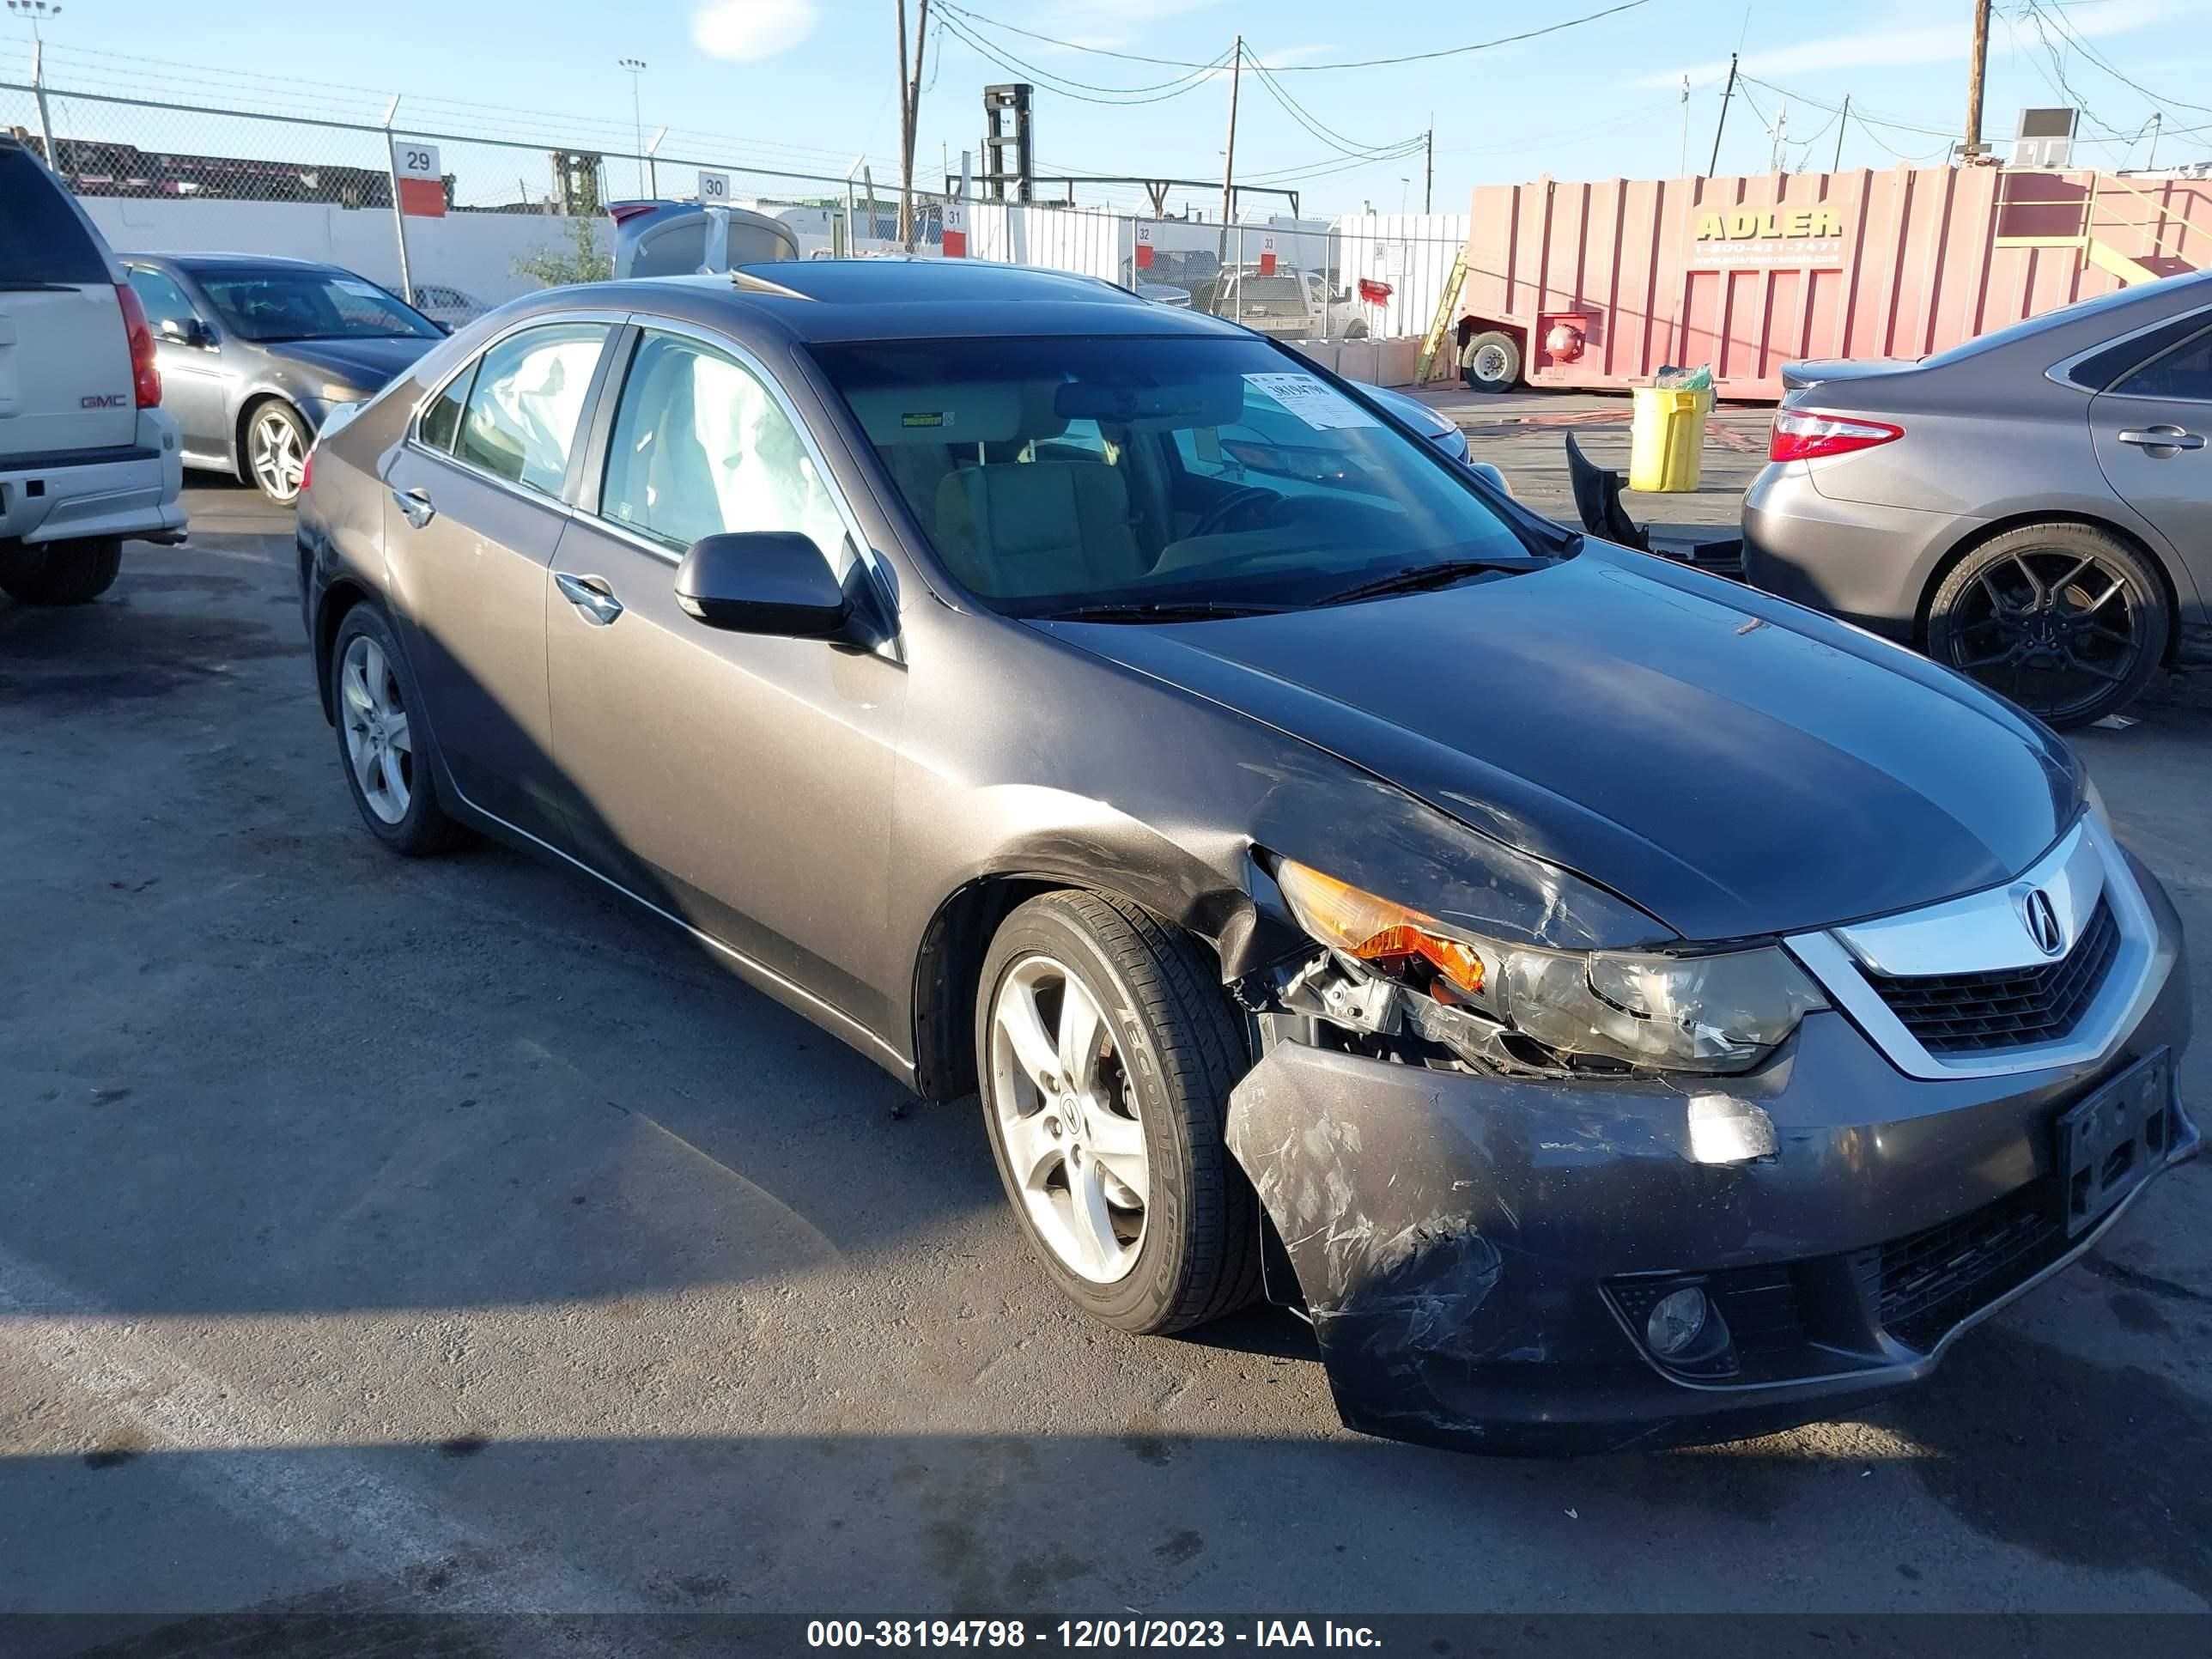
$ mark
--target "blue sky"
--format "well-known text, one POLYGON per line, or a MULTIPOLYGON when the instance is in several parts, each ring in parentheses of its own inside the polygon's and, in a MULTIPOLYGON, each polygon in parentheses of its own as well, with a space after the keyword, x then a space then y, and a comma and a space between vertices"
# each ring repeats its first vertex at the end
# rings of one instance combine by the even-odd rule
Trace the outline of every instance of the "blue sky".
MULTIPOLYGON (((1436 125, 1436 206, 1459 210, 1474 182, 1533 177, 1666 176, 1710 155, 1729 53, 1739 49, 1752 77, 1730 109, 1720 170, 1765 171, 1785 104, 1791 166, 1829 165, 1843 97, 1880 124, 1844 129, 1841 159, 1851 167, 1940 156, 1963 119, 1969 0, 1816 8, 1769 0, 1653 0, 1577 28, 1491 51, 1387 67, 1324 71, 1315 66, 1441 49, 1597 11, 1620 0, 1551 0, 1510 6, 1416 0, 1361 9, 1334 0, 1278 0, 1259 10, 1212 0, 975 0, 951 21, 1002 54, 1096 89, 1182 84, 1144 104, 1098 103, 1041 88, 1036 114, 1041 170, 1218 176, 1229 88, 1218 75, 1099 54, 1101 51, 1200 65, 1224 55, 1237 28, 1318 134, 1246 72, 1238 137, 1239 177, 1297 182, 1311 212, 1421 205, 1421 156, 1365 160, 1343 149, 1383 149, 1436 125)), ((675 128, 669 151, 839 175, 865 152, 879 183, 895 177, 897 130, 892 0, 715 0, 624 6, 566 0, 388 0, 343 9, 246 0, 180 11, 173 0, 70 0, 48 27, 51 75, 89 88, 374 120, 390 91, 423 127, 615 144, 631 130, 631 84, 615 60, 630 55, 648 64, 638 85, 646 129, 675 128)), ((2057 88, 2069 84, 2091 112, 2086 158, 2142 164, 2148 148, 2139 130, 2162 98, 2166 113, 2160 161, 2212 156, 2212 0, 1998 0, 1984 137, 2007 137, 2020 106, 2074 101, 2057 88)), ((917 155, 925 179, 977 139, 981 86, 1016 76, 949 30, 933 33, 917 155)), ((0 77, 20 78, 29 35, 18 19, 0 12, 0 77)), ((142 144, 189 149, 190 135, 134 113, 142 144)), ((1085 198, 1136 202, 1138 192, 1085 191, 1085 198)))

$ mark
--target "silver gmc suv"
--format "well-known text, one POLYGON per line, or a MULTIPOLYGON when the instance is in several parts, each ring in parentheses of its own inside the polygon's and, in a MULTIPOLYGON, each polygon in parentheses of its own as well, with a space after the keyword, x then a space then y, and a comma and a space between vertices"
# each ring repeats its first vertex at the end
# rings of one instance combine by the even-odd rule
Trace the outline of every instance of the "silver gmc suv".
POLYGON ((0 133, 0 588, 20 603, 55 605, 88 602, 113 583, 124 538, 176 541, 185 527, 178 428, 162 409, 154 341, 143 312, 95 226, 30 148, 0 133))

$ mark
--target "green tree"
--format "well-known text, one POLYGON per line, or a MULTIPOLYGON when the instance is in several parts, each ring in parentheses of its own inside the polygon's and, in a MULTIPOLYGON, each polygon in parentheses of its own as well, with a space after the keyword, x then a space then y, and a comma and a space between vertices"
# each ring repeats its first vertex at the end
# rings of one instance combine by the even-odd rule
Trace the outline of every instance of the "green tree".
POLYGON ((608 280, 614 275, 611 252, 602 252, 598 243, 596 219, 577 216, 568 220, 569 247, 544 247, 514 262, 512 269, 516 275, 535 278, 549 287, 608 280))

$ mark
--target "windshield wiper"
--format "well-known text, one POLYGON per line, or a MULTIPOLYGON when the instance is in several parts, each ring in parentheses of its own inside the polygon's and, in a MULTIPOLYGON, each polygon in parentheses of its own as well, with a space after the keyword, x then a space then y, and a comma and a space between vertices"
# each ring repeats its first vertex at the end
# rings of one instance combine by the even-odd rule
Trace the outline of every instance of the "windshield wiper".
POLYGON ((1030 620, 1102 622, 1162 623, 1279 614, 1290 607, 1269 605, 1213 601, 1161 601, 1100 602, 1035 615, 1030 620))
POLYGON ((1325 595, 1313 603, 1318 605, 1328 605, 1394 594, 1415 592, 1445 586, 1477 574, 1498 573, 1523 573, 1547 568, 1552 560, 1530 556, 1450 560, 1428 565, 1411 567, 1325 595))

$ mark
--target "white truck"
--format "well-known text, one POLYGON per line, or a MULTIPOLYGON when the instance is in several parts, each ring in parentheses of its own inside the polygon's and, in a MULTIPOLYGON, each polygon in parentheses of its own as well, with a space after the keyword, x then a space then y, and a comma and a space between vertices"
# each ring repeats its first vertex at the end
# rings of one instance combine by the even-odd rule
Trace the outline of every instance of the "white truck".
POLYGON ((22 604, 61 605, 88 602, 106 590, 118 574, 124 539, 177 542, 185 528, 178 427, 161 409, 155 344, 143 311, 97 228, 31 148, 0 132, 0 590, 22 604))

